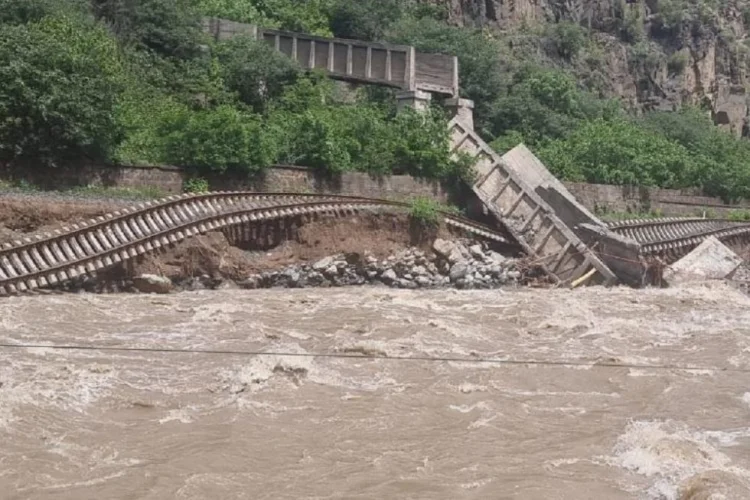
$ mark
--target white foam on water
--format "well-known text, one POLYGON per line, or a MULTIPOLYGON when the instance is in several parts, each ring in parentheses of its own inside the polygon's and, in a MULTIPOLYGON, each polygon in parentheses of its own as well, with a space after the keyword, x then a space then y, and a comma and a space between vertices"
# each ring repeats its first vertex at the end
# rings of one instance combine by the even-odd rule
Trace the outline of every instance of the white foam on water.
POLYGON ((187 408, 171 409, 164 418, 159 419, 159 423, 163 424, 175 421, 184 424, 188 424, 193 422, 193 419, 189 413, 189 411, 187 408))
POLYGON ((488 388, 487 386, 470 383, 464 383, 458 386, 458 391, 465 394, 469 394, 475 392, 487 392, 488 388))
POLYGON ((449 408, 455 411, 462 413, 469 413, 476 410, 482 410, 486 411, 490 410, 489 405, 485 402, 479 402, 472 405, 449 405, 449 408))
POLYGON ((745 392, 741 398, 741 399, 749 408, 750 406, 750 392, 745 392))
MULTIPOLYGON (((108 395, 117 378, 117 373, 110 366, 99 364, 81 365, 60 365, 49 359, 44 364, 25 366, 9 360, 0 372, 0 379, 3 383, 0 389, 0 428, 9 426, 16 420, 15 411, 23 405, 42 409, 54 408, 81 413, 88 407, 108 395)), ((45 352, 43 357, 52 357, 52 353, 45 352)), ((53 354, 59 356, 59 351, 53 354)))
POLYGON ((750 429, 744 429, 728 431, 710 431, 692 430, 683 424, 670 420, 664 421, 633 421, 627 427, 625 433, 620 436, 614 448, 614 455, 610 457, 603 457, 606 463, 653 479, 653 483, 645 493, 653 500, 680 500, 680 488, 681 484, 697 475, 712 471, 720 471, 730 474, 733 479, 750 480, 750 471, 733 465, 731 459, 718 448, 734 445, 739 437, 750 435, 750 429))

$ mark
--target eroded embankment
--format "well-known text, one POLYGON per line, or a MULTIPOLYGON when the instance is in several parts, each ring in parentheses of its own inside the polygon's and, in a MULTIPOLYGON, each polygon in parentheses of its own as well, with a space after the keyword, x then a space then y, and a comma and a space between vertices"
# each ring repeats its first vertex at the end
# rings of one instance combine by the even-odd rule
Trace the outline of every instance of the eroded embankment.
MULTIPOLYGON (((231 228, 198 236, 120 264, 98 273, 96 277, 86 277, 58 286, 58 290, 102 292, 134 291, 165 292, 174 289, 195 289, 237 286, 249 288, 363 285, 371 282, 401 288, 432 288, 450 286, 462 288, 488 288, 524 281, 529 273, 518 261, 517 249, 472 240, 447 227, 420 224, 406 214, 379 214, 363 212, 346 218, 329 217, 251 224, 247 230, 236 231, 231 228)), ((15 238, 49 230, 87 218, 99 216, 122 205, 109 206, 102 202, 49 202, 44 200, 33 203, 5 200, 1 219, 5 235, 15 238)))

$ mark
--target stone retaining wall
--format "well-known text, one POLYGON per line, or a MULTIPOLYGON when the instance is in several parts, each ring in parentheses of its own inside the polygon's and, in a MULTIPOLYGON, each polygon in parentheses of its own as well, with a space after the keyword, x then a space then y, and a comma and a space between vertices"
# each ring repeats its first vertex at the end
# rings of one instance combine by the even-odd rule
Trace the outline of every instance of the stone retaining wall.
POLYGON ((631 186, 622 186, 576 183, 564 183, 570 192, 589 209, 597 212, 634 213, 660 213, 673 216, 693 216, 706 214, 710 216, 722 217, 735 210, 750 210, 750 201, 734 205, 728 205, 718 198, 704 196, 698 188, 677 190, 631 186))
MULTIPOLYGON (((310 169, 293 166, 277 166, 269 169, 263 177, 252 179, 234 179, 218 176, 208 179, 211 188, 215 190, 237 190, 242 189, 265 192, 300 192, 341 194, 400 200, 407 200, 416 196, 432 197, 444 203, 450 199, 449 190, 438 182, 422 180, 404 175, 395 175, 376 178, 363 173, 350 172, 330 177, 321 175, 310 169)), ((573 183, 563 183, 586 208, 597 212, 636 213, 658 212, 664 215, 691 216, 706 214, 710 216, 722 216, 734 210, 750 210, 750 202, 727 206, 721 199, 703 196, 698 189, 673 190, 654 188, 573 183)), ((0 180, 24 180, 49 189, 87 185, 124 188, 157 188, 166 193, 181 193, 184 172, 181 168, 165 166, 159 167, 117 166, 87 164, 72 169, 0 168, 0 180)))
MULTIPOLYGON (((404 201, 417 196, 431 197, 442 202, 448 202, 448 191, 437 182, 418 179, 405 175, 394 175, 377 178, 364 173, 350 172, 334 176, 323 176, 308 168, 291 166, 277 166, 267 170, 262 177, 247 179, 230 178, 225 176, 214 176, 207 179, 212 190, 245 190, 265 192, 327 193, 399 200, 404 201)), ((46 189, 84 186, 130 188, 156 188, 168 194, 181 193, 185 174, 181 168, 167 166, 156 167, 118 166, 87 164, 74 168, 42 169, 30 167, 0 168, 0 179, 11 181, 23 180, 46 189)))

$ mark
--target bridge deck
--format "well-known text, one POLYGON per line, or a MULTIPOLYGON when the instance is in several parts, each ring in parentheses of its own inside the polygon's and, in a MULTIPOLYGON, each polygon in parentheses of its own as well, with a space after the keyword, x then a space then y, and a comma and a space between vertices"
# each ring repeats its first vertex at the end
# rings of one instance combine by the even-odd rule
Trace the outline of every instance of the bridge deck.
POLYGON ((458 64, 455 56, 417 52, 414 47, 408 46, 332 38, 275 30, 214 18, 204 19, 204 30, 218 40, 225 40, 238 35, 247 35, 263 41, 296 61, 305 70, 319 69, 324 70, 335 79, 395 87, 410 91, 419 90, 454 97, 458 96, 458 64))
POLYGON ((561 282, 567 284, 586 274, 593 266, 599 275, 593 281, 612 285, 616 280, 615 275, 600 259, 555 213, 552 208, 534 190, 524 177, 524 172, 510 168, 478 135, 459 120, 455 119, 449 125, 454 153, 463 152, 476 159, 475 170, 478 177, 472 189, 487 208, 508 230, 529 255, 538 257, 538 263, 561 282))

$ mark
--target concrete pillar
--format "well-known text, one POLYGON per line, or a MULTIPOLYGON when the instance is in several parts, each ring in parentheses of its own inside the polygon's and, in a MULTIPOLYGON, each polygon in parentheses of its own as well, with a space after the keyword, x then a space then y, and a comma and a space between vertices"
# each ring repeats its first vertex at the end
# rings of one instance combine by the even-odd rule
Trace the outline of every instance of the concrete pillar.
POLYGON ((403 91, 396 94, 397 104, 397 111, 400 112, 407 108, 410 108, 421 112, 425 111, 429 108, 432 97, 430 93, 417 90, 413 91, 403 91))
POLYGON ((457 117, 463 124, 472 130, 474 129, 474 121, 473 117, 474 101, 468 99, 456 98, 449 98, 444 101, 444 105, 450 112, 453 117, 457 117))

